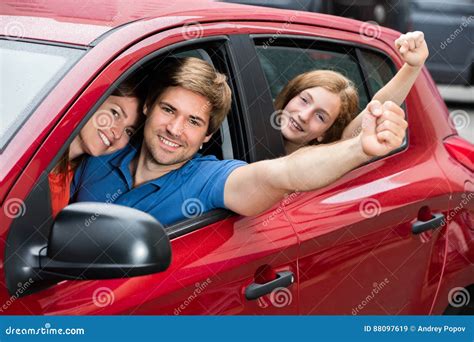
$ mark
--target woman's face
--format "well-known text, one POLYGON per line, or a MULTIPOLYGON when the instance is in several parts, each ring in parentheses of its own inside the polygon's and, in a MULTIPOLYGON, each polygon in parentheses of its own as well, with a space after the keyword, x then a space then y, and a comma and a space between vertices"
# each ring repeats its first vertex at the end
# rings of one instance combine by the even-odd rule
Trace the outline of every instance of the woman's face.
POLYGON ((306 89, 289 101, 282 113, 281 124, 282 133, 285 139, 294 144, 298 144, 303 146, 318 138, 324 138, 324 133, 329 129, 336 119, 339 114, 341 103, 339 96, 321 87, 315 87, 306 89))
POLYGON ((134 97, 112 96, 107 97, 105 102, 101 105, 84 127, 81 130, 78 136, 84 153, 94 156, 98 156, 112 153, 125 147, 138 127, 140 121, 139 99, 134 97))

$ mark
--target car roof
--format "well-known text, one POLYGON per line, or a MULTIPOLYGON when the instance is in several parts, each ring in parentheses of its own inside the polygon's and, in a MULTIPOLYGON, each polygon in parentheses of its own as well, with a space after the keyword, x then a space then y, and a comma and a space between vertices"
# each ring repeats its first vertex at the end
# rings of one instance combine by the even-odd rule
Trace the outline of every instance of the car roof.
POLYGON ((206 0, 193 1, 187 0, 110 0, 106 1, 100 0, 75 1, 69 0, 3 0, 0 6, 0 35, 11 37, 18 37, 81 45, 89 45, 109 31, 119 29, 128 24, 138 21, 153 21, 154 28, 158 29, 192 21, 197 22, 232 20, 256 20, 282 22, 287 22, 291 15, 293 23, 314 23, 319 26, 327 26, 350 31, 354 31, 359 26, 357 22, 349 19, 320 14, 259 7, 250 7, 245 5, 217 2, 206 0))

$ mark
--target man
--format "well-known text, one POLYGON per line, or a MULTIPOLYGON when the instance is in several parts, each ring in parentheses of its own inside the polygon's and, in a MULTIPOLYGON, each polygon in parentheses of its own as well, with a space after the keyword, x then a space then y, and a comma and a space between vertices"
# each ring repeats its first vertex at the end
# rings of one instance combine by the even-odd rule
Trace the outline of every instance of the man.
POLYGON ((90 201, 111 202, 136 208, 149 213, 166 226, 189 216, 185 204, 191 200, 199 207, 194 210, 202 212, 217 208, 227 208, 241 215, 255 215, 269 208, 290 192, 313 190, 330 184, 349 171, 376 156, 385 155, 402 144, 407 126, 402 108, 392 103, 372 103, 367 107, 361 134, 354 138, 328 145, 304 147, 285 157, 248 164, 235 160, 219 160, 212 156, 202 156, 196 153, 219 127, 230 108, 231 94, 224 75, 217 73, 208 63, 195 58, 169 59, 160 68, 145 102, 144 111, 146 118, 143 141, 108 156, 88 158, 76 172, 71 191, 73 201, 90 201))

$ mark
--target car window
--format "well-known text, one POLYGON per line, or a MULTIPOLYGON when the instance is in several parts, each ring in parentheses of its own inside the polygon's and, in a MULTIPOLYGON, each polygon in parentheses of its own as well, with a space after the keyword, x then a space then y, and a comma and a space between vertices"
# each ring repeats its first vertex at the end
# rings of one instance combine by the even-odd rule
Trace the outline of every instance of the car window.
POLYGON ((299 74, 312 70, 327 69, 339 72, 353 81, 358 90, 360 99, 360 107, 364 108, 368 102, 368 96, 360 69, 354 56, 348 53, 328 50, 324 50, 316 48, 316 42, 304 47, 296 47, 280 46, 261 44, 257 41, 256 50, 269 85, 273 100, 286 84, 286 83, 299 74))
POLYGON ((48 92, 54 87, 57 82, 76 61, 84 54, 84 50, 59 46, 54 46, 25 42, 5 40, 0 40, 0 66, 1 70, 0 87, 0 151, 4 149, 9 141, 34 110, 48 92))
POLYGON ((393 63, 390 62, 387 57, 373 52, 367 51, 361 51, 361 57, 364 61, 364 69, 366 76, 366 80, 372 96, 386 84, 388 83, 395 74, 395 69, 393 63))

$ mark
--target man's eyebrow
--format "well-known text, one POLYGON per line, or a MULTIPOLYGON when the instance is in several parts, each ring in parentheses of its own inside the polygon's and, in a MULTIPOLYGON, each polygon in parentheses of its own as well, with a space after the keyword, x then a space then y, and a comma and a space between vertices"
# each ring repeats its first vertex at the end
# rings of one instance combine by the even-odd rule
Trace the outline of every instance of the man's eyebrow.
POLYGON ((165 101, 160 101, 160 104, 163 104, 169 107, 174 111, 177 111, 177 109, 169 103, 165 101))
POLYGON ((190 118, 194 120, 199 121, 204 125, 206 124, 206 121, 200 117, 196 115, 191 115, 190 118))

